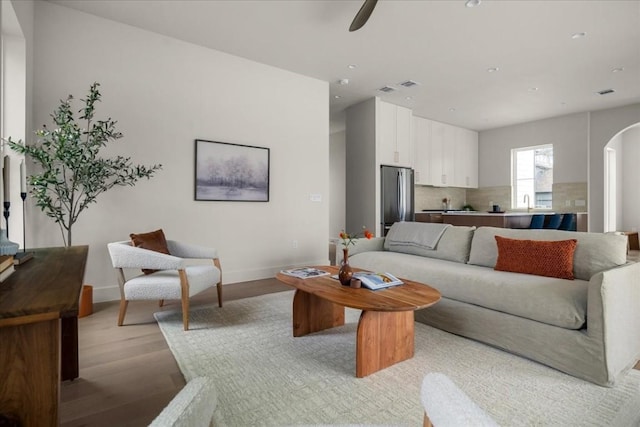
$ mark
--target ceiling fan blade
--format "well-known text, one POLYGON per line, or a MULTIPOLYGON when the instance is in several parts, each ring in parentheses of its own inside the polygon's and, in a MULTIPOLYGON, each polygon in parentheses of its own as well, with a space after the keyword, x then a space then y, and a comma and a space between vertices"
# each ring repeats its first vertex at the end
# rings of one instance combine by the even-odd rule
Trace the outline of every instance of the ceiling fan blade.
POLYGON ((376 5, 378 0, 365 0, 362 6, 356 15, 354 19, 349 28, 349 31, 352 32, 357 30, 364 26, 367 21, 371 15, 376 5))

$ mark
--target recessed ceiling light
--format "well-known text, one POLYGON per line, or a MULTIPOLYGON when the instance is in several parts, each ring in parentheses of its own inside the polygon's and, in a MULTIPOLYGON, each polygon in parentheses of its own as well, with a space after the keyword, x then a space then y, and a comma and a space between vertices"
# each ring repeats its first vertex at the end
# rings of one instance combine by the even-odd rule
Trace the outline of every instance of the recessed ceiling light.
POLYGON ((410 96, 408 96, 404 99, 408 100, 412 100, 414 98, 410 96))
POLYGON ((354 64, 349 64, 348 67, 350 69, 355 69, 357 66, 354 64))
POLYGON ((336 99, 340 99, 342 97, 339 95, 334 95, 335 100, 336 99))
POLYGON ((624 71, 624 67, 620 67, 612 69, 612 72, 615 73, 621 72, 624 71))
POLYGON ((487 72, 491 73, 499 71, 499 67, 492 67, 487 69, 487 72))
POLYGON ((586 36, 586 32, 580 32, 572 34, 571 38, 573 39, 577 39, 582 38, 586 36))
POLYGON ((456 108, 452 107, 450 107, 449 110, 451 112, 455 112, 456 110, 456 108))
POLYGON ((349 84, 349 79, 344 78, 339 80, 338 79, 338 84, 342 85, 346 85, 349 84))
POLYGON ((532 87, 527 90, 530 92, 535 92, 539 90, 540 89, 536 87, 532 87))
POLYGON ((465 4, 466 7, 471 8, 478 6, 481 2, 481 0, 467 0, 465 4))

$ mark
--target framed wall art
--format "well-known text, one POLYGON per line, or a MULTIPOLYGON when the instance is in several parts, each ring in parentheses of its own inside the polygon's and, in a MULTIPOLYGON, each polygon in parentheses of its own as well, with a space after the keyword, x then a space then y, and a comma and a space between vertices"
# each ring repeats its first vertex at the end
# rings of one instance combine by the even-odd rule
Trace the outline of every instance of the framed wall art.
POLYGON ((195 200, 206 201, 246 201, 269 202, 269 178, 270 152, 269 148, 195 139, 195 200))

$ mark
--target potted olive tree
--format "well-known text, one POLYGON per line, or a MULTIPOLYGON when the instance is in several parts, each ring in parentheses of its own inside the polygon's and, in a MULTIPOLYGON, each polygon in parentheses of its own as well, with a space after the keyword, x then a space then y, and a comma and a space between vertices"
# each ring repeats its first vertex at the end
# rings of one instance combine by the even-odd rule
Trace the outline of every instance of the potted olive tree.
POLYGON ((100 101, 99 83, 93 83, 90 88, 87 98, 82 100, 83 106, 78 112, 80 117, 76 118, 72 109, 73 98, 70 94, 66 100, 61 100, 59 105, 52 115, 55 129, 51 130, 45 126, 35 132, 38 138, 34 144, 27 145, 9 138, 8 143, 12 149, 29 157, 40 170, 26 178, 30 188, 29 193, 34 197, 37 206, 59 225, 65 246, 72 246, 72 229, 80 214, 92 204, 100 194, 116 186, 134 185, 139 179, 152 177, 163 166, 157 163, 151 166, 135 165, 131 163, 130 158, 120 156, 105 158, 100 156, 100 151, 107 143, 121 138, 122 134, 115 129, 116 122, 110 119, 98 120, 94 118, 96 102, 100 101))

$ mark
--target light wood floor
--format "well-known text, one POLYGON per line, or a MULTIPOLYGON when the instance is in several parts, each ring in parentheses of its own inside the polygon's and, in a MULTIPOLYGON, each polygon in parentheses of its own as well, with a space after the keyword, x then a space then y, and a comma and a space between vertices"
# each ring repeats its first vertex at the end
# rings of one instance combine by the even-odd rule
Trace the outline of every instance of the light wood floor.
MULTIPOLYGON (((133 301, 129 303, 124 327, 116 326, 119 307, 119 301, 95 303, 93 315, 79 319, 79 343, 80 377, 74 381, 62 382, 60 412, 62 426, 147 426, 185 385, 184 379, 153 316, 154 312, 179 308, 179 302, 169 302, 161 309, 155 301, 133 301)), ((293 289, 272 279, 261 280, 227 285, 223 289, 223 301, 293 289)), ((192 298, 192 306, 217 304, 216 290, 212 288, 192 298)))
MULTIPOLYGON (((62 427, 81 426, 146 426, 153 420, 186 383, 153 316, 154 312, 161 310, 155 302, 134 301, 129 304, 124 326, 116 327, 119 301, 94 304, 94 314, 79 320, 79 344, 80 378, 72 382, 63 382, 61 389, 61 423, 62 427)), ((228 285, 224 287, 224 301, 292 289, 272 279, 262 280, 228 285)), ((217 303, 215 289, 210 289, 192 299, 192 306, 217 303)), ((166 310, 179 308, 178 302, 168 302, 162 309, 166 310)), ((640 361, 634 368, 640 369, 640 361)))

